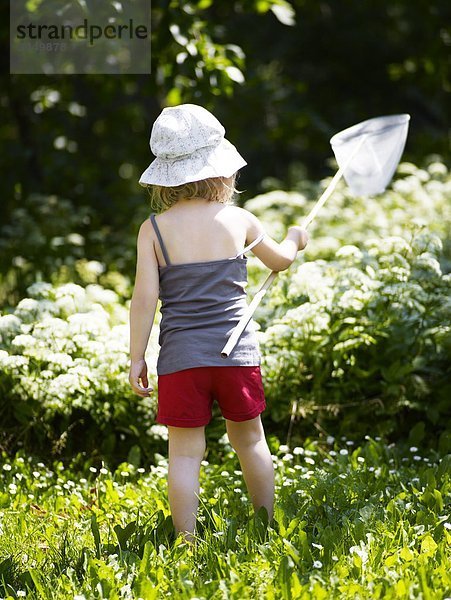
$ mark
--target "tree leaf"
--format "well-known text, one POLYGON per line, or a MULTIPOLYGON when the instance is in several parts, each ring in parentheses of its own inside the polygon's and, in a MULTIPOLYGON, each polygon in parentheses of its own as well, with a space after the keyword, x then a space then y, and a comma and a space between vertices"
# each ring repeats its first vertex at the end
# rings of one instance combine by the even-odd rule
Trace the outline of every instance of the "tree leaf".
POLYGON ((293 26, 296 24, 295 15, 295 11, 291 5, 287 3, 282 4, 275 4, 271 6, 271 10, 278 20, 281 23, 287 26, 293 26))

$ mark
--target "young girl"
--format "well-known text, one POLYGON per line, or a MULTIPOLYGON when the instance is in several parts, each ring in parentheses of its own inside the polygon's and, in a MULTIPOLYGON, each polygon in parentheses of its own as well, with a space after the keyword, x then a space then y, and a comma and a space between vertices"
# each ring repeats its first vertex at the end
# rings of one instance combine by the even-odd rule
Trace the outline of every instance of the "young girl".
POLYGON ((266 234, 260 221, 248 211, 231 204, 237 171, 247 164, 233 145, 224 138, 225 130, 212 114, 200 106, 185 104, 164 109, 153 125, 150 141, 151 149, 156 158, 141 176, 140 183, 151 191, 153 208, 158 212, 142 223, 138 234, 136 279, 130 309, 130 345, 131 363, 129 381, 134 392, 142 397, 150 395, 145 353, 154 318, 157 302, 161 298, 160 351, 157 364, 158 386, 158 407, 156 422, 167 425, 169 441, 168 496, 175 531, 190 542, 194 539, 199 489, 199 472, 205 449, 205 426, 210 422, 212 403, 216 400, 225 419, 228 438, 238 456, 247 488, 255 510, 264 506, 272 520, 274 500, 274 476, 272 459, 265 437, 260 415, 266 406, 260 370, 260 354, 253 322, 249 323, 229 357, 222 358, 221 350, 246 307, 247 259, 244 255, 250 249, 270 270, 281 271, 287 269, 307 243, 307 233, 299 227, 290 227, 284 241, 279 244, 266 234))

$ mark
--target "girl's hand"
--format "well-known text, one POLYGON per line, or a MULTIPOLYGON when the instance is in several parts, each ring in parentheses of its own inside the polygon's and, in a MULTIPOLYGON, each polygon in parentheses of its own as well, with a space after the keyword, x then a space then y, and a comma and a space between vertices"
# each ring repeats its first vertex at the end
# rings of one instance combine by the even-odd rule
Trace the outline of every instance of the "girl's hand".
POLYGON ((298 236, 298 251, 302 251, 306 246, 309 240, 309 237, 307 231, 299 226, 293 226, 288 229, 295 229, 298 236))
POLYGON ((138 395, 142 397, 148 397, 153 390, 153 388, 149 387, 148 381, 147 370, 147 365, 144 359, 139 359, 141 360, 131 362, 129 377, 129 381, 132 388, 134 392, 138 395), (138 382, 141 380, 142 385, 138 382))

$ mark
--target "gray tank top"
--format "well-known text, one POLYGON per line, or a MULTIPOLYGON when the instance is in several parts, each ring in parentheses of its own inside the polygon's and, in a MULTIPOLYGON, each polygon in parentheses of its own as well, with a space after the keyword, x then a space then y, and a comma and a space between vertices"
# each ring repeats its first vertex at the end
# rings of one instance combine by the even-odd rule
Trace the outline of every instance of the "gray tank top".
POLYGON ((155 215, 151 213, 150 218, 156 233, 166 264, 158 267, 159 273, 159 295, 161 302, 161 318, 159 339, 160 351, 157 363, 157 375, 163 375, 190 368, 205 366, 260 366, 260 352, 255 330, 254 321, 250 321, 230 355, 226 358, 221 357, 221 351, 232 331, 247 307, 245 288, 247 284, 247 258, 243 255, 264 238, 264 233, 237 255, 231 258, 201 262, 178 264, 172 264, 155 219, 155 215))

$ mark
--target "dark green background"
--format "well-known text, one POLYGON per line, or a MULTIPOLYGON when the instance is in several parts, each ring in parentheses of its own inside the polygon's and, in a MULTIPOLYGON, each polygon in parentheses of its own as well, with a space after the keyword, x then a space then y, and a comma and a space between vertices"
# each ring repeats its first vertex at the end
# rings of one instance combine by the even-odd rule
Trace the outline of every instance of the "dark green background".
MULTIPOLYGON (((331 174, 329 138, 338 131, 357 122, 378 115, 406 112, 413 116, 405 156, 417 164, 429 153, 437 153, 449 161, 451 11, 447 1, 371 0, 332 1, 300 0, 292 1, 294 26, 281 23, 270 8, 278 2, 261 0, 177 2, 152 1, 152 76, 80 75, 76 76, 8 75, 6 63, 1 82, 0 166, 2 179, 1 220, 30 193, 55 194, 97 208, 104 222, 119 228, 129 224, 136 208, 147 198, 136 181, 151 159, 148 142, 151 125, 164 105, 183 101, 198 103, 210 108, 225 125, 228 137, 239 149, 250 165, 242 170, 243 201, 261 190, 263 179, 276 176, 287 189, 305 171, 311 179, 331 174), (244 84, 231 80, 229 66, 238 67, 244 74, 244 84), (62 136, 73 142, 71 150, 54 148, 55 139, 62 136), (192 41, 186 60, 179 64, 175 57, 185 51, 184 39, 192 41), (59 92, 58 102, 46 102, 50 89, 59 92), (74 103, 82 107, 82 116, 77 116, 74 103), (37 107, 42 96, 44 108, 37 107)), ((2 40, 7 50, 7 14, 4 6, 2 40)), ((38 11, 40 0, 33 0, 38 11)))

